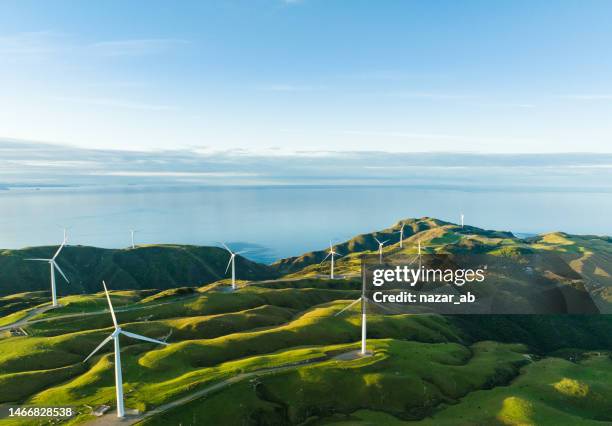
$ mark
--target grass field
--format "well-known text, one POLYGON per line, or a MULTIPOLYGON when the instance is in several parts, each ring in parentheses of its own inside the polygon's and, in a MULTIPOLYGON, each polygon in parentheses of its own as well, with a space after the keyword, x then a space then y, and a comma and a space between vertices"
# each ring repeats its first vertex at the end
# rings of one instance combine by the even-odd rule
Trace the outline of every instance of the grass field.
MULTIPOLYGON (((564 255, 563 274, 579 273, 605 284, 611 267, 612 242, 606 237, 574 236, 558 233, 522 240, 504 232, 479 230, 425 218, 407 222, 403 249, 396 240, 399 223, 378 233, 364 234, 337 246, 346 255, 338 260, 336 272, 345 278, 328 280, 329 262, 321 263, 325 250, 286 260, 261 270, 253 266, 253 277, 239 280, 239 290, 230 292, 227 278, 210 273, 211 279, 176 285, 177 270, 164 274, 173 281, 153 289, 144 282, 131 289, 110 291, 119 322, 125 330, 170 342, 167 347, 121 338, 125 405, 145 413, 162 406, 168 409, 141 421, 148 425, 340 424, 405 425, 595 425, 612 424, 612 357, 612 316, 485 316, 389 315, 372 308, 368 316, 368 348, 374 355, 366 357, 347 356, 359 347, 361 319, 357 306, 336 317, 340 311, 359 296, 361 284, 358 274, 362 255, 376 255, 375 237, 392 238, 384 256, 414 255, 419 240, 425 253, 474 251, 516 260, 535 251, 564 255), (182 397, 190 400, 175 407, 170 405, 182 397), (204 395, 191 400, 189 395, 204 395)), ((65 424, 80 424, 93 419, 90 407, 106 404, 115 407, 112 345, 108 345, 85 364, 81 361, 113 330, 104 295, 97 288, 92 292, 62 296, 58 310, 37 311, 48 303, 46 292, 22 293, 0 297, 0 327, 27 318, 26 336, 13 336, 7 331, 0 336, 0 404, 73 405, 80 414, 65 424)), ((171 262, 179 262, 181 273, 189 270, 182 255, 205 256, 205 251, 172 249, 171 262)), ((205 265, 221 265, 222 252, 213 251, 205 265)), ((612 295, 606 287, 597 292, 602 302, 612 295)), ((71 246, 71 259, 78 264, 79 250, 71 246)), ((32 422, 0 420, 1 424, 39 424, 32 422)), ((146 255, 156 260, 166 248, 146 255)), ((133 267, 121 262, 123 272, 133 267)))

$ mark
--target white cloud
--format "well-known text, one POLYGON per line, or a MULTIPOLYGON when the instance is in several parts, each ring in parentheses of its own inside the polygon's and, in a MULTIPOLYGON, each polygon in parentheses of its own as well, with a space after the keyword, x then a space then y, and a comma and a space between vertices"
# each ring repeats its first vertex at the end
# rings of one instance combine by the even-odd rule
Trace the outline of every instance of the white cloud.
POLYGON ((40 31, 36 32, 24 32, 0 36, 0 57, 7 61, 16 61, 26 59, 36 59, 46 57, 53 54, 70 49, 72 47, 66 41, 64 37, 58 33, 49 31, 40 31))
POLYGON ((167 111, 176 110, 177 108, 169 105, 145 103, 121 99, 105 98, 90 98, 68 97, 59 96, 52 99, 60 101, 92 105, 97 106, 126 109, 153 111, 167 111))
POLYGON ((589 101, 608 100, 612 100, 612 94, 574 94, 572 95, 563 95, 560 97, 567 99, 580 100, 589 101))
POLYGON ((387 94, 389 96, 407 99, 417 99, 440 100, 469 99, 477 98, 478 96, 466 94, 442 93, 438 93, 400 92, 392 92, 387 94))
POLYGON ((260 175, 257 173, 227 172, 190 172, 168 171, 113 171, 111 172, 96 172, 90 173, 90 175, 101 176, 111 176, 134 177, 255 177, 260 175))
POLYGON ((381 137, 388 137, 409 139, 444 140, 469 139, 468 138, 454 135, 444 134, 415 133, 388 131, 368 131, 350 130, 346 130, 339 133, 347 135, 381 137))
POLYGON ((407 72, 400 70, 373 70, 369 71, 365 71, 347 75, 344 77, 362 80, 398 81, 409 80, 435 79, 446 78, 447 76, 437 73, 419 73, 407 72))
POLYGON ((177 47, 178 46, 190 43, 186 40, 167 38, 151 38, 149 39, 133 39, 125 40, 105 41, 94 43, 88 46, 91 51, 106 56, 136 56, 160 53, 177 47))
POLYGON ((257 86, 258 90, 274 92, 308 92, 322 90, 324 87, 312 86, 308 86, 288 84, 273 84, 269 85, 257 86))
POLYGON ((79 43, 72 39, 69 35, 52 31, 33 31, 16 33, 5 35, 0 35, 0 58, 6 61, 41 59, 47 58, 53 55, 69 53, 74 54, 91 54, 108 57, 119 56, 138 56, 161 53, 190 43, 186 40, 171 38, 152 38, 103 41, 87 44, 79 43))

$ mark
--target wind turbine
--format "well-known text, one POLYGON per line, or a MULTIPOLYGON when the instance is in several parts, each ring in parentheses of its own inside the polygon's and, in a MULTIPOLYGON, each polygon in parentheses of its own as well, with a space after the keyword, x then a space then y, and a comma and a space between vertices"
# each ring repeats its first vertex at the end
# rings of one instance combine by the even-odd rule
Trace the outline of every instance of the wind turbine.
MULTIPOLYGON (((338 316, 340 315, 359 302, 361 302, 361 344, 360 355, 364 356, 367 355, 366 347, 367 335, 367 304, 371 303, 378 306, 388 310, 390 309, 385 306, 370 300, 365 296, 366 288, 366 282, 365 275, 362 275, 362 295, 357 299, 352 302, 340 311, 333 316, 338 316)), ((366 273, 364 272, 361 273, 364 274, 366 273)))
POLYGON ((386 240, 382 242, 380 241, 376 238, 374 238, 377 242, 379 245, 379 262, 382 263, 383 249, 383 245, 389 240, 386 240))
POLYGON ((123 330, 119 327, 105 282, 103 281, 103 285, 115 329, 107 338, 103 340, 83 362, 85 362, 89 359, 107 343, 112 339, 114 343, 115 369, 116 393, 117 407, 117 417, 122 418, 125 414, 125 410, 123 398, 123 390, 121 366, 119 337, 121 334, 136 339, 168 346, 168 343, 129 332, 123 330))
POLYGON ((63 230, 63 241, 66 242, 68 241, 68 231, 72 229, 72 227, 61 224, 57 224, 57 227, 63 230))
POLYGON ((347 306, 333 316, 338 316, 359 302, 361 302, 361 346, 360 355, 365 356, 367 353, 366 349, 367 329, 367 321, 366 304, 368 300, 365 296, 365 279, 363 279, 362 290, 362 294, 359 298, 352 302, 347 306))
POLYGON ((231 264, 232 276, 232 289, 236 291, 235 272, 235 259, 236 255, 246 252, 244 251, 236 252, 232 252, 232 251, 225 243, 221 243, 230 254, 230 258, 228 264, 226 268, 225 273, 226 275, 231 264))
POLYGON ((397 232, 400 234, 399 247, 402 248, 403 248, 403 242, 404 238, 403 234, 405 225, 405 223, 402 223, 400 230, 400 231, 397 232))
POLYGON ((139 231, 140 230, 132 229, 130 230, 131 240, 131 248, 134 249, 135 249, 135 233, 139 231))
POLYGON ((461 218, 461 228, 465 227, 464 226, 464 215, 462 212, 460 216, 461 218))
POLYGON ((327 256, 326 256, 320 264, 321 264, 331 256, 331 264, 330 279, 334 279, 334 256, 341 256, 340 254, 334 251, 331 240, 330 241, 330 249, 327 256))
POLYGON ((419 270, 421 267, 422 262, 421 253, 421 242, 419 239, 418 244, 418 252, 419 266, 419 270))
POLYGON ((56 260, 66 243, 66 236, 63 241, 55 253, 52 258, 48 259, 42 258, 29 258, 24 260, 29 261, 41 261, 49 263, 50 267, 51 294, 52 296, 52 307, 58 307, 56 289, 55 269, 57 269, 61 276, 65 279, 67 283, 70 283, 69 279, 68 279, 59 266, 56 262, 56 260))

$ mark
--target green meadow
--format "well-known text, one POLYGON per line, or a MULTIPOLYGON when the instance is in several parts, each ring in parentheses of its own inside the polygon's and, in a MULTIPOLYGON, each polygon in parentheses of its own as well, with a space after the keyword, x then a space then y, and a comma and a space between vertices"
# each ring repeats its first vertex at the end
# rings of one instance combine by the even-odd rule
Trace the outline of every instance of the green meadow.
MULTIPOLYGON (((549 234, 520 240, 509 233, 459 226, 429 218, 406 220, 403 248, 397 240, 398 224, 379 232, 361 235, 336 246, 344 256, 337 260, 338 279, 330 280, 325 250, 283 260, 269 266, 240 262, 236 269, 246 269, 233 293, 223 272, 228 259, 220 251, 167 246, 98 253, 103 259, 92 262, 92 248, 67 247, 73 272, 81 281, 72 294, 62 295, 58 309, 48 310, 48 293, 42 290, 49 278, 26 270, 16 259, 32 254, 44 254, 52 248, 31 248, 24 253, 4 251, 6 273, 18 281, 22 272, 27 275, 18 292, 0 297, 0 381, 0 404, 52 406, 71 405, 79 414, 63 424, 85 424, 99 420, 90 413, 101 404, 115 407, 114 358, 110 342, 86 363, 82 361, 114 329, 104 293, 86 277, 90 268, 98 280, 105 269, 116 278, 130 270, 130 283, 111 287, 111 299, 122 329, 169 342, 167 347, 121 337, 125 405, 141 413, 130 421, 142 424, 315 425, 407 425, 612 425, 612 318, 608 315, 574 315, 456 316, 392 314, 370 306, 368 318, 368 356, 358 356, 362 319, 357 305, 337 315, 361 294, 360 267, 362 256, 376 255, 376 238, 392 239, 385 249, 385 257, 415 255, 420 241, 424 253, 449 253, 478 252, 519 262, 529 253, 553 253, 565 260, 563 264, 546 265, 548 277, 579 276, 600 284, 596 302, 605 308, 611 293, 606 285, 612 272, 612 241, 607 237, 549 234), (146 278, 163 267, 164 283, 146 278), (15 323, 21 334, 6 326, 15 323), (199 265, 192 270, 187 257, 199 265)), ((38 425, 38 421, 3 419, 0 424, 38 425)), ((103 418, 112 419, 112 411, 103 418)))

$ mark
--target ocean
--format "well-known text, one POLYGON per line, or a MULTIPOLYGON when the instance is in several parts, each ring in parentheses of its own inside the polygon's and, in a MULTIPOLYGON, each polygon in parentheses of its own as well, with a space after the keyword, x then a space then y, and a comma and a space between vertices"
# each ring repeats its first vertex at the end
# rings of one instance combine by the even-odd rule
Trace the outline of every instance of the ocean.
POLYGON ((401 186, 268 186, 234 187, 178 186, 122 186, 106 188, 96 187, 25 188, 0 191, 0 248, 9 248, 58 244, 62 239, 63 227, 68 228, 69 244, 116 248, 130 246, 130 229, 136 229, 136 244, 175 243, 179 244, 216 245, 223 241, 236 250, 248 249, 246 256, 254 260, 266 262, 326 247, 330 240, 340 242, 359 234, 385 228, 403 218, 429 216, 457 223, 463 211, 466 224, 489 229, 506 230, 525 235, 554 231, 583 234, 612 234, 612 195, 608 192, 598 192, 527 190, 458 190, 453 188, 401 186))

